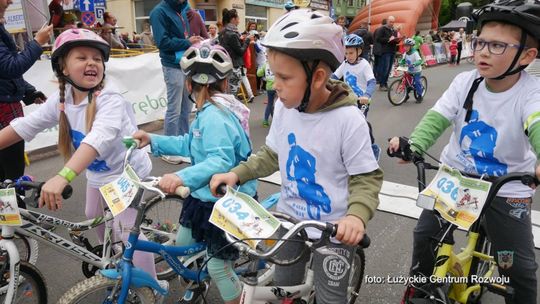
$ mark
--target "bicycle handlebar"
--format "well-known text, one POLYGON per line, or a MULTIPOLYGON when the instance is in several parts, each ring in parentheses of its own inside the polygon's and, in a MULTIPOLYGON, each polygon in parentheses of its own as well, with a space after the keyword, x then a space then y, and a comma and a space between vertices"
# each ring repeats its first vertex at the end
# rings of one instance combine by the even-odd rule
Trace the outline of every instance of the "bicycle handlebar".
MULTIPOLYGON (((34 189, 36 194, 33 200, 24 201, 31 207, 34 208, 38 208, 38 200, 41 194, 41 189, 45 182, 37 182, 33 181, 31 177, 27 176, 22 176, 14 182, 10 180, 6 180, 0 183, 0 188, 5 188, 14 187, 18 190, 26 191, 34 189)), ((63 190, 61 195, 64 200, 70 198, 73 193, 73 189, 71 185, 68 184, 63 190)))
MULTIPOLYGON (((258 249, 253 249, 243 242, 238 242, 232 235, 225 233, 227 241, 235 246, 239 251, 249 253, 247 254, 261 258, 268 258, 273 257, 276 253, 285 243, 285 242, 290 240, 299 233, 307 228, 315 228, 331 236, 335 236, 338 228, 337 224, 328 223, 311 220, 306 220, 299 222, 289 229, 289 231, 283 236, 266 252, 259 251, 258 249)), ((369 247, 371 240, 366 233, 358 245, 363 248, 369 247)), ((280 213, 271 212, 278 215, 280 213)))

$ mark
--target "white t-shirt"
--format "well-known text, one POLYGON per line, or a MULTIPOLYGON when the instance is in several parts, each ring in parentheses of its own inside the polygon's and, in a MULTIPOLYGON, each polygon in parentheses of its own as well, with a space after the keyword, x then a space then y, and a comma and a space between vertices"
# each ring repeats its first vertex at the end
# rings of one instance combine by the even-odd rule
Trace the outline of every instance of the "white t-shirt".
POLYGON ((266 145, 278 154, 282 183, 280 200, 277 206, 278 211, 283 212, 301 220, 311 219, 325 221, 332 221, 340 219, 346 215, 348 204, 348 182, 349 176, 371 172, 378 168, 372 149, 367 123, 361 111, 355 106, 344 106, 328 111, 309 114, 301 113, 295 109, 286 109, 278 98, 275 107, 273 120, 269 133, 266 139, 266 145))
POLYGON ((346 60, 340 65, 334 73, 339 79, 343 78, 344 82, 347 83, 358 97, 362 97, 366 92, 367 86, 367 82, 372 79, 374 79, 374 76, 371 65, 367 61, 362 58, 359 58, 356 64, 352 65, 346 60))
MULTIPOLYGON (((130 104, 108 83, 96 99, 97 104, 96 115, 90 132, 86 134, 86 110, 88 103, 87 98, 78 105, 74 105, 70 85, 66 85, 65 106, 65 111, 71 127, 71 136, 74 147, 78 147, 82 142, 91 146, 98 152, 98 156, 87 169, 86 174, 89 186, 96 188, 110 182, 123 172, 123 163, 126 149, 122 143, 122 138, 133 134, 137 129, 135 117, 130 104)), ((48 98, 46 102, 28 116, 12 120, 11 125, 17 134, 27 141, 32 140, 38 133, 47 128, 51 128, 57 125, 59 121, 60 112, 58 108, 59 102, 59 90, 48 98)), ((150 173, 152 165, 148 155, 142 150, 136 150, 132 153, 130 164, 140 177, 145 177, 150 173)))
MULTIPOLYGON (((410 54, 409 54, 406 52, 403 53, 403 58, 405 61, 407 65, 412 64, 422 59, 418 52, 419 51, 414 51, 410 54)), ((422 67, 423 66, 419 65, 417 66, 416 66, 412 69, 409 70, 410 73, 418 73, 422 71, 422 67)))
MULTIPOLYGON (((437 102, 433 109, 448 119, 453 122, 453 131, 449 143, 444 149, 441 156, 442 162, 465 172, 477 174, 488 174, 492 176, 500 176, 514 172, 535 172, 536 157, 523 128, 529 117, 533 114, 540 112, 540 79, 529 75, 525 72, 521 72, 519 81, 510 89, 504 92, 496 93, 491 92, 487 89, 485 80, 481 82, 473 98, 473 112, 469 124, 465 123, 466 110, 462 108, 473 80, 481 76, 474 70, 468 72, 464 72, 455 77, 449 88, 437 102)), ((498 195, 505 197, 531 197, 535 191, 519 182, 512 182, 503 186, 498 195)), ((540 117, 536 117, 529 122, 529 126, 538 121, 540 117)))

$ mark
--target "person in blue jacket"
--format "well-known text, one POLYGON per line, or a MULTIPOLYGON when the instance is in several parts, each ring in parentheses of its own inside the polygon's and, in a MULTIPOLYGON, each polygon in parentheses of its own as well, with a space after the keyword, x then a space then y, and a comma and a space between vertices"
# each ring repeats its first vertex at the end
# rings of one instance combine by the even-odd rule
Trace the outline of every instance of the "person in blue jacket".
MULTIPOLYGON (((191 104, 188 100, 188 96, 185 86, 185 76, 180 69, 179 63, 185 51, 192 45, 201 41, 201 37, 197 36, 190 37, 189 19, 187 15, 188 2, 185 0, 162 0, 150 13, 150 20, 152 27, 156 45, 159 50, 164 77, 167 89, 167 108, 164 120, 164 134, 171 136, 183 135, 188 132, 189 126, 189 117, 191 110, 191 104)), ((170 156, 165 156, 161 158, 167 162, 175 164, 182 162, 182 158, 170 156)))
MULTIPOLYGON (((21 100, 27 105, 34 103, 41 103, 46 99, 43 93, 35 90, 37 89, 23 79, 23 74, 30 69, 33 64, 39 59, 43 51, 41 46, 48 42, 52 33, 52 25, 42 27, 36 34, 35 38, 27 44, 22 52, 18 52, 16 44, 4 25, 5 20, 4 15, 12 0, 0 0, 0 130, 8 126, 13 119, 23 116, 23 112, 21 100)), ((5 149, 0 150, 0 181, 7 179, 16 179, 24 174, 24 141, 21 141, 5 149)))
MULTIPOLYGON (((234 271, 233 264, 238 257, 238 251, 231 246, 221 250, 227 243, 223 231, 208 222, 214 203, 218 200, 210 193, 209 182, 213 174, 227 172, 249 157, 252 151, 249 135, 249 109, 232 95, 222 93, 227 91, 227 77, 231 74, 233 67, 232 61, 223 47, 206 42, 187 49, 181 61, 181 67, 188 77, 187 88, 197 107, 197 112, 188 134, 181 136, 165 136, 150 134, 140 130, 132 135, 141 141, 141 147, 151 144, 152 152, 156 157, 164 154, 191 157, 192 165, 175 173, 163 175, 159 184, 160 188, 169 193, 174 193, 178 186, 187 186, 192 194, 184 200, 180 221, 180 226, 177 236, 176 245, 181 246, 189 245, 195 242, 206 241, 208 255, 213 257, 207 265, 210 276, 215 282, 225 303, 235 303, 242 292, 242 285, 234 271)), ((207 289, 204 284, 188 291, 179 303, 193 303, 207 289)), ((251 196, 256 197, 256 180, 242 185, 238 190, 251 196)))

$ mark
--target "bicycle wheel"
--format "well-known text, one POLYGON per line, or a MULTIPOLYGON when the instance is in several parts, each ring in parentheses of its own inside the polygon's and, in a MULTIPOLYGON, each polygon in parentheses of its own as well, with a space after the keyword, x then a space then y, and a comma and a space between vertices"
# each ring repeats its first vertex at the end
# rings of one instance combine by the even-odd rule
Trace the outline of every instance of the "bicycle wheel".
MULTIPOLYGON (((60 299, 57 303, 62 304, 80 303, 81 304, 106 303, 117 303, 117 298, 110 299, 110 301, 104 302, 105 299, 110 296, 111 292, 117 284, 121 283, 116 280, 112 280, 101 275, 96 275, 94 277, 81 281, 68 290, 60 299)), ((151 289, 146 287, 140 288, 130 289, 126 303, 135 304, 151 304, 155 303, 155 298, 151 289)))
MULTIPOLYGON (((180 216, 183 204, 183 200, 180 196, 168 195, 163 199, 156 197, 150 200, 149 201, 145 211, 145 218, 141 226, 141 230, 148 239, 150 241, 170 245, 174 244, 179 224, 179 216, 180 216)), ((173 270, 160 255, 155 255, 155 262, 157 275, 159 280, 173 280, 177 275, 173 270)))
POLYGON ((407 90, 406 86, 402 84, 402 79, 398 79, 394 81, 393 81, 390 86, 388 90, 388 98, 391 104, 395 106, 398 106, 405 102, 407 94, 407 90))
MULTIPOLYGON (((425 76, 421 76, 421 82, 423 90, 422 93, 421 97, 424 97, 426 94, 428 86, 427 78, 425 76)), ((419 99, 419 95, 417 93, 415 89, 414 92, 415 99, 419 99)))
POLYGON ((352 262, 351 269, 351 274, 349 280, 347 300, 347 303, 354 304, 359 294, 359 291, 361 287, 362 281, 364 277, 365 263, 365 254, 363 248, 357 248, 352 262))
MULTIPOLYGON (((25 261, 31 264, 35 265, 37 261, 39 253, 39 249, 38 242, 34 239, 21 234, 15 231, 13 240, 19 252, 19 256, 21 261, 25 261)), ((1 228, 0 231, 1 234, 1 228)))
MULTIPOLYGON (((19 275, 17 291, 15 295, 12 303, 22 304, 27 303, 32 303, 47 304, 47 286, 43 276, 35 266, 25 261, 21 261, 19 267, 19 275)), ((2 270, 0 282, 1 288, 0 302, 5 303, 6 299, 7 287, 9 283, 9 264, 1 266, 2 270)))

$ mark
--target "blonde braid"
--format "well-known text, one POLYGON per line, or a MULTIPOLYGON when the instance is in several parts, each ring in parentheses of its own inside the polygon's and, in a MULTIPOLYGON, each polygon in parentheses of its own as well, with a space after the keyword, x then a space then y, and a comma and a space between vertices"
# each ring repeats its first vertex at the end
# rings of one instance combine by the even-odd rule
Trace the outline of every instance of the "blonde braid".
POLYGON ((59 81, 60 97, 60 102, 59 106, 60 110, 59 125, 59 129, 58 150, 64 158, 66 162, 72 156, 72 139, 70 133, 70 125, 67 117, 65 113, 65 89, 66 83, 64 79, 60 77, 59 81))
POLYGON ((94 89, 94 93, 91 94, 88 101, 89 103, 86 110, 86 131, 88 134, 91 130, 93 123, 94 122, 97 110, 97 101, 96 103, 97 96, 104 86, 104 81, 102 80, 98 86, 94 89))

